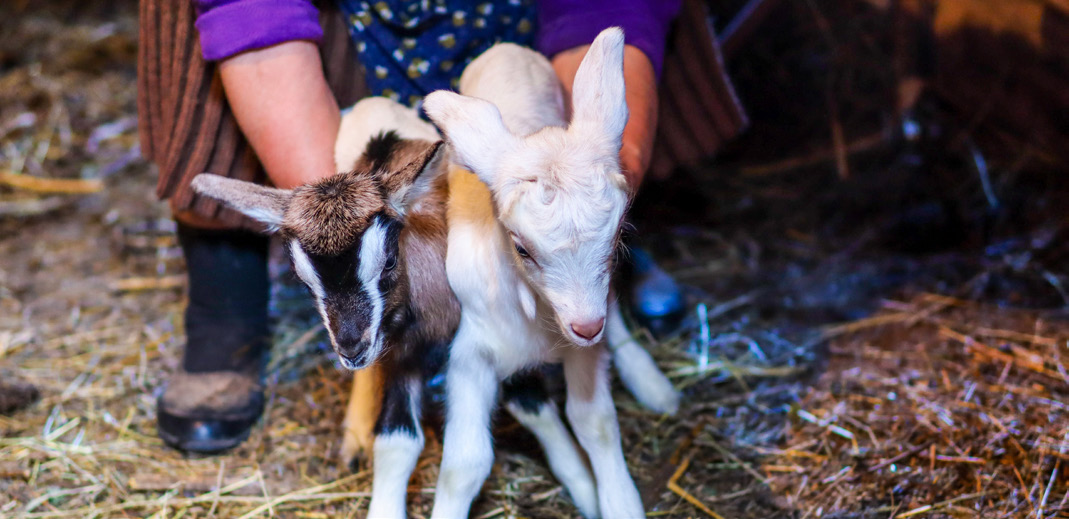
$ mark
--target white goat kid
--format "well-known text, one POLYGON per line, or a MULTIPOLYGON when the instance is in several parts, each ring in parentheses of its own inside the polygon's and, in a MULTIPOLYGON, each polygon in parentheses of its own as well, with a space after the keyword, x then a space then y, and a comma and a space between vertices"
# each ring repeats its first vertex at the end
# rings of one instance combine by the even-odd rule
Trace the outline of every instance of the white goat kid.
MULTIPOLYGON (((626 466, 609 383, 607 350, 601 341, 607 316, 614 335, 626 334, 615 308, 609 316, 609 284, 619 232, 628 200, 626 181, 619 169, 618 156, 627 115, 622 69, 623 33, 615 27, 602 32, 592 44, 576 75, 573 95, 574 117, 567 127, 558 83, 549 62, 535 52, 512 45, 497 45, 475 60, 461 78, 461 90, 472 97, 438 91, 427 96, 423 107, 452 145, 457 162, 475 174, 453 168, 449 180, 447 276, 461 306, 461 319, 447 365, 447 416, 442 462, 432 517, 443 519, 466 517, 471 503, 490 471, 493 459, 489 421, 500 379, 545 362, 563 362, 567 389, 566 414, 593 468, 595 484, 551 402, 534 412, 510 408, 522 423, 541 422, 544 430, 552 430, 558 449, 547 447, 551 465, 570 490, 583 516, 617 519, 644 517, 642 502, 626 466), (596 488, 596 494, 575 495, 585 488, 596 488)), ((678 397, 668 384, 664 407, 674 411, 678 397)))
MULTIPOLYGON (((461 94, 489 101, 496 106, 508 130, 507 139, 531 135, 546 127, 566 127, 562 94, 558 78, 551 65, 541 56, 525 48, 511 44, 500 44, 491 48, 467 66, 459 82, 459 89, 461 94)), ((661 413, 674 414, 678 409, 680 396, 671 383, 658 368, 650 355, 634 338, 626 326, 614 297, 610 302, 605 332, 614 363, 623 383, 638 401, 651 410, 661 413)), ((597 127, 582 127, 594 118, 578 114, 572 119, 579 127, 565 133, 574 136, 576 146, 583 148, 582 139, 589 138, 592 146, 612 137, 608 134, 600 134, 597 127)), ((579 177, 585 174, 582 154, 567 156, 562 151, 559 157, 565 161, 554 164, 559 171, 579 172, 579 177)), ((615 124, 626 125, 628 114, 621 98, 622 112, 589 115, 594 117, 617 118, 615 124)), ((491 144, 482 158, 490 160, 509 153, 491 144)), ((562 204, 531 214, 551 226, 552 219, 541 217, 560 208, 562 204)), ((485 132, 481 135, 456 136, 459 139, 497 139, 504 136, 485 132)), ((510 179, 505 175, 499 177, 507 182, 530 181, 522 173, 510 179)), ((587 95, 580 87, 572 105, 578 107, 584 103, 577 96, 587 95)), ((602 230, 611 230, 619 221, 608 218, 609 226, 602 230)), ((549 150, 561 143, 551 143, 543 149, 549 150)), ((552 196, 553 189, 548 189, 542 196, 552 196)), ((478 153, 478 142, 472 142, 472 148, 478 153)), ((524 171, 532 171, 538 168, 531 164, 524 171)), ((517 155, 509 160, 521 161, 523 157, 517 155)), ((591 246, 591 253, 602 253, 591 246)), ((549 151, 550 163, 556 159, 549 151)), ((555 172, 547 171, 547 175, 556 176, 555 172)), ((588 156, 592 150, 586 148, 585 152, 588 156)), ((599 207, 590 207, 595 213, 599 207)))

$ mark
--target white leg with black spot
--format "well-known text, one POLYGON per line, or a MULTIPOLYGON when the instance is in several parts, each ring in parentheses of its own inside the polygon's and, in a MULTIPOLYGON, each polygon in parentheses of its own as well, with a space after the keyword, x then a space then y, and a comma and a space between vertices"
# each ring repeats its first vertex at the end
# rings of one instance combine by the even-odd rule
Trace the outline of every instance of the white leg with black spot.
POLYGON ((547 401, 535 412, 531 412, 514 402, 506 403, 506 408, 518 421, 532 432, 542 445, 552 472, 568 491, 580 512, 587 519, 599 518, 597 493, 593 477, 583 458, 575 441, 562 420, 557 406, 552 401, 547 401))
POLYGON ((594 472, 601 517, 617 519, 637 519, 645 517, 639 493, 629 473, 622 449, 619 427, 610 388, 608 369, 608 354, 602 346, 587 348, 569 348, 564 355, 564 367, 567 390, 566 414, 580 444, 586 452, 594 472))

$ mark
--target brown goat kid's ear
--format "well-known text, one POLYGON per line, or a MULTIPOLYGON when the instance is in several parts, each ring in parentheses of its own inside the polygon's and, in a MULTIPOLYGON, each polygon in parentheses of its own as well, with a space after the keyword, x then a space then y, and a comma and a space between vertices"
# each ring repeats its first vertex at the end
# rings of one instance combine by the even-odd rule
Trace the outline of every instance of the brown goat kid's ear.
POLYGON ((247 216, 266 225, 268 232, 276 232, 282 225, 284 213, 291 197, 291 191, 262 186, 250 182, 233 179, 209 173, 203 173, 194 177, 191 185, 197 193, 217 200, 247 216))
POLYGON ((411 158, 408 163, 396 171, 383 174, 382 182, 387 191, 390 205, 400 214, 404 214, 422 198, 432 191, 435 180, 443 173, 446 151, 443 140, 432 143, 426 141, 408 140, 403 143, 403 148, 411 158))

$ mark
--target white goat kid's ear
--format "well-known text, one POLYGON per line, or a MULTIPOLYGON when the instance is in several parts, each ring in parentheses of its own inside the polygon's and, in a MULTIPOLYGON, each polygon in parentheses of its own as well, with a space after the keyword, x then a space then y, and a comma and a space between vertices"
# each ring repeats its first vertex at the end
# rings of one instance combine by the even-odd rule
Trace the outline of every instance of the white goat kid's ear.
POLYGON ((193 178, 191 185, 197 193, 220 201, 248 217, 265 224, 270 232, 275 232, 281 227, 285 210, 291 196, 291 191, 278 189, 208 173, 202 173, 193 178))
POLYGON ((571 129, 591 137, 599 135, 612 140, 608 144, 619 147, 628 118, 628 111, 626 103, 623 70, 624 38, 623 31, 617 27, 612 27, 601 32, 593 42, 577 70, 573 86, 572 100, 573 112, 571 129))
POLYGON ((444 141, 426 142, 426 149, 419 154, 397 174, 403 185, 389 193, 389 203, 399 214, 405 214, 425 196, 433 190, 434 182, 445 169, 443 163, 447 154, 444 141))
POLYGON ((507 128, 497 107, 493 104, 487 101, 446 91, 437 91, 427 95, 422 106, 430 119, 437 125, 453 148, 456 161, 473 172, 485 183, 493 189, 497 183, 499 158, 513 149, 520 142, 507 128))

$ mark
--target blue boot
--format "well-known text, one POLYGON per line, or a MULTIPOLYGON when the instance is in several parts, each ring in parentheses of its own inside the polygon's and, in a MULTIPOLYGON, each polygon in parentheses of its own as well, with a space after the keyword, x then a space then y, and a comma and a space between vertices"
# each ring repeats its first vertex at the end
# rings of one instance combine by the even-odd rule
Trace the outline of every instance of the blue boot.
POLYGON ((628 298, 632 315, 640 324, 648 329, 655 337, 662 338, 670 335, 678 329, 686 313, 686 303, 681 287, 670 275, 660 268, 646 250, 632 246, 626 267, 630 270, 623 278, 625 283, 620 291, 628 298))

